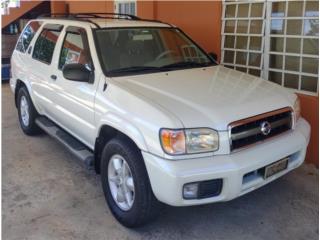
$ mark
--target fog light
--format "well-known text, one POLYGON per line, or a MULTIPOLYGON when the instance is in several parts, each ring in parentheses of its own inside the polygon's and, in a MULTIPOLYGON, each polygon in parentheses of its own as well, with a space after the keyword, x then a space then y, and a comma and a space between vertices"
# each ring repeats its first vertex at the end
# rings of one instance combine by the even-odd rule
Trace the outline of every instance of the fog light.
POLYGON ((223 181, 222 179, 213 179, 215 180, 210 180, 198 182, 188 183, 183 186, 183 198, 186 199, 201 199, 213 197, 220 195, 222 189, 223 181))
POLYGON ((196 183, 188 183, 190 184, 185 184, 183 188, 183 195, 184 199, 196 199, 198 196, 198 185, 200 184, 196 183))

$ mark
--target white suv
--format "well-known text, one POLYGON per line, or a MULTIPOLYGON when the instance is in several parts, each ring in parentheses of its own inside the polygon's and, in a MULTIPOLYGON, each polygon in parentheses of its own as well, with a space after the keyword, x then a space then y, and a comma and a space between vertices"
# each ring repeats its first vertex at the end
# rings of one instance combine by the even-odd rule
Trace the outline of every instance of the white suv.
POLYGON ((310 126, 300 115, 300 105, 296 95, 281 87, 266 80, 221 66, 216 63, 212 54, 208 54, 177 27, 161 22, 144 20, 128 15, 96 14, 76 14, 65 16, 38 19, 29 22, 20 37, 12 57, 12 76, 10 84, 14 93, 22 130, 28 135, 34 135, 42 129, 63 144, 87 166, 101 174, 102 184, 106 200, 114 216, 125 226, 134 227, 144 224, 156 215, 163 203, 174 206, 187 206, 231 200, 258 188, 289 172, 303 163, 310 134, 310 126))

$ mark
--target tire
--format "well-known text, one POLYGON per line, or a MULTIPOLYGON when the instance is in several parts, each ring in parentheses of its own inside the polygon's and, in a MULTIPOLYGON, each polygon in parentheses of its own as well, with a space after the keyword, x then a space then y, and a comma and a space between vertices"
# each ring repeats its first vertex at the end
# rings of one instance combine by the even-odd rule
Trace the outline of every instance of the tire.
MULTIPOLYGON (((140 151, 132 142, 121 136, 119 136, 109 141, 104 147, 101 158, 101 178, 104 194, 108 205, 115 218, 123 225, 130 228, 139 227, 155 219, 159 212, 162 205, 155 197, 152 191, 143 158, 140 151), (124 159, 130 169, 126 172, 130 172, 134 185, 134 195, 132 191, 129 195, 134 196, 132 206, 128 209, 123 209, 125 208, 118 205, 121 204, 114 198, 111 191, 116 188, 112 187, 113 181, 109 182, 109 177, 113 179, 113 161, 115 161, 115 157, 124 159)), ((127 201, 123 201, 127 204, 131 200, 127 201)), ((129 181, 122 181, 127 183, 129 181)), ((122 170, 124 165, 122 165, 122 170)))
POLYGON ((40 129, 35 122, 35 120, 38 115, 38 114, 34 106, 27 90, 25 87, 21 87, 18 91, 17 99, 18 115, 21 128, 26 135, 30 135, 30 136, 38 134, 42 131, 40 129))

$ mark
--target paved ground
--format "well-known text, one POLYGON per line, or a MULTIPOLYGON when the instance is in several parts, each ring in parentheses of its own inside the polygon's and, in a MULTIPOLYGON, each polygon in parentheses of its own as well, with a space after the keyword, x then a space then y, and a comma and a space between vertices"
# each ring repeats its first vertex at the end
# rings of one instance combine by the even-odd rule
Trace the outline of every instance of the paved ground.
POLYGON ((8 85, 2 85, 2 131, 2 211, 3 217, 2 223, 3 239, 14 239, 18 240, 29 239, 45 240, 58 239, 96 240, 103 239, 157 239, 161 240, 174 239, 234 239, 257 240, 262 239, 283 240, 306 239, 310 240, 318 239, 318 171, 310 165, 306 165, 261 189, 230 202, 203 206, 184 208, 177 208, 167 207, 156 222, 137 230, 129 230, 118 224, 112 216, 106 204, 103 196, 99 177, 84 170, 66 150, 52 139, 45 135, 34 137, 27 137, 23 135, 18 125, 16 109, 13 104, 13 98, 8 85))

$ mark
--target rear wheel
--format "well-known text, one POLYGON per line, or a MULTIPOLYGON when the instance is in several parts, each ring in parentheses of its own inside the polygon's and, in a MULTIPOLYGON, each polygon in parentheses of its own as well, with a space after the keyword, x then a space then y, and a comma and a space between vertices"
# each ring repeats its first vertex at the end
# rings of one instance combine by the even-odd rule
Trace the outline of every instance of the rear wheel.
POLYGON ((39 127, 36 125, 35 120, 38 115, 38 114, 33 104, 26 88, 25 87, 21 87, 18 91, 17 99, 17 103, 19 119, 20 125, 24 133, 28 135, 35 135, 39 133, 41 131, 39 127))
POLYGON ((106 144, 103 151, 101 161, 101 176, 102 184, 106 200, 112 213, 120 223, 127 227, 137 227, 147 223, 156 217, 159 212, 161 204, 155 197, 152 191, 148 176, 140 150, 130 141, 123 137, 117 137, 106 144))

